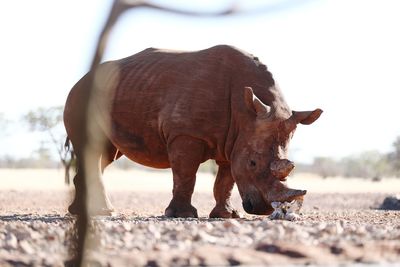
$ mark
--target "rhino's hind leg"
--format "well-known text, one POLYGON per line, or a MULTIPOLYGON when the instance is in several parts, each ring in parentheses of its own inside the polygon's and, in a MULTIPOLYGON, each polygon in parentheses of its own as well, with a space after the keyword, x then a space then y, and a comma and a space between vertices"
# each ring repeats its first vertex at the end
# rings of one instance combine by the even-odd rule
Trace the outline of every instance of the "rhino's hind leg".
POLYGON ((213 190, 215 199, 216 201, 216 205, 210 214, 210 218, 240 218, 238 211, 233 208, 230 201, 231 193, 234 185, 234 181, 231 173, 231 169, 229 164, 219 164, 219 167, 213 190))
MULTIPOLYGON (((92 197, 87 203, 90 215, 95 215, 108 216, 113 214, 114 210, 108 197, 105 191, 102 181, 98 178, 99 181, 90 182, 88 190, 92 190, 90 194, 92 197)), ((81 175, 79 171, 74 178, 75 192, 75 197, 73 201, 68 208, 69 213, 74 214, 78 214, 80 200, 83 196, 82 189, 82 184, 83 180, 81 179, 81 175)))
POLYGON ((81 199, 83 195, 82 190, 83 185, 82 184, 83 180, 79 177, 81 177, 81 172, 78 170, 73 180, 74 185, 75 189, 75 195, 74 199, 68 208, 69 213, 73 214, 75 215, 79 213, 79 203, 81 203, 81 199))
MULTIPOLYGON (((109 199, 107 195, 101 178, 101 174, 106 166, 110 164, 114 159, 119 157, 123 154, 118 154, 117 150, 110 142, 107 146, 106 151, 100 155, 95 155, 93 160, 87 163, 90 170, 95 172, 93 176, 96 176, 95 179, 90 180, 87 189, 90 194, 91 198, 88 202, 88 208, 91 215, 113 215, 114 210, 109 199)), ((81 178, 82 173, 79 167, 79 163, 80 157, 83 153, 76 153, 77 159, 78 170, 76 175, 73 180, 75 187, 75 198, 67 210, 72 214, 77 214, 79 209, 78 204, 80 202, 80 198, 83 197, 83 181, 81 178)))
POLYGON ((199 166, 202 161, 205 147, 203 141, 189 137, 182 136, 175 139, 172 144, 169 145, 168 149, 169 159, 173 174, 173 197, 169 205, 164 212, 167 217, 198 217, 197 210, 191 204, 191 199, 194 189, 196 178, 196 173, 199 166))

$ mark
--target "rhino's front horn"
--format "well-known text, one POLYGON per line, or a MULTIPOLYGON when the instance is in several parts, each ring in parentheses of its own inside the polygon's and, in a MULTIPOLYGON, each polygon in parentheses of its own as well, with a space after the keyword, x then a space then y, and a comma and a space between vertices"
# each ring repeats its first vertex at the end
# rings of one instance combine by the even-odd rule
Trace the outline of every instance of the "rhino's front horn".
POLYGON ((270 165, 270 168, 272 175, 280 180, 285 180, 285 179, 291 172, 294 168, 295 167, 294 163, 287 159, 279 159, 281 160, 277 160, 273 161, 270 165))
POLYGON ((271 202, 275 201, 284 202, 286 201, 289 202, 295 199, 305 195, 308 192, 305 190, 301 190, 288 188, 284 186, 281 187, 281 188, 276 191, 272 192, 268 195, 268 201, 271 202))

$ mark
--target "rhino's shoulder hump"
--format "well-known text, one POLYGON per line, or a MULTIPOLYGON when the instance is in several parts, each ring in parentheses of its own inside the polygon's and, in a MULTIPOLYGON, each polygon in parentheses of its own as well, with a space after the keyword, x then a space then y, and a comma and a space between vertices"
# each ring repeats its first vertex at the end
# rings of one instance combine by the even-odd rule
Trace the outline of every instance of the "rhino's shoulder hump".
POLYGON ((255 59, 252 55, 231 45, 222 44, 218 45, 205 49, 196 51, 188 51, 180 50, 166 49, 150 47, 143 50, 131 56, 122 59, 119 61, 128 61, 135 60, 141 58, 141 59, 157 57, 163 57, 167 56, 168 57, 172 55, 174 56, 181 55, 186 55, 190 57, 194 56, 195 57, 213 56, 224 57, 235 59, 243 59, 248 60, 255 59))
POLYGON ((238 56, 252 58, 252 55, 247 52, 236 47, 231 45, 221 44, 222 45, 217 45, 204 50, 214 51, 220 54, 226 54, 232 56, 238 56))

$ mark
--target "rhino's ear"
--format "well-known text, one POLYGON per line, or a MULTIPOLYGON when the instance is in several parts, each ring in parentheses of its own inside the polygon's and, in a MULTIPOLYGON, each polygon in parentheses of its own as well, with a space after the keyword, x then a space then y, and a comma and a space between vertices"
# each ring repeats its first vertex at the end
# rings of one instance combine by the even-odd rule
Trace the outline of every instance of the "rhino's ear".
POLYGON ((258 117, 267 116, 270 111, 270 107, 264 104, 255 96, 251 87, 245 87, 244 90, 244 95, 246 107, 251 111, 255 113, 258 117))
POLYGON ((306 125, 312 124, 314 122, 319 118, 323 111, 320 109, 316 109, 313 111, 295 111, 291 112, 294 114, 292 116, 294 120, 296 123, 300 123, 306 125))

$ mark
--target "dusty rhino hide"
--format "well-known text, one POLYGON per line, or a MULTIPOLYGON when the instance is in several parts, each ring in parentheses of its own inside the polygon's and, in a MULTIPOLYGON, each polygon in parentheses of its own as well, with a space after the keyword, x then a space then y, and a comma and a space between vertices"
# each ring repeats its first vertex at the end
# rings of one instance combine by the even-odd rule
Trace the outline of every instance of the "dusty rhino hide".
MULTIPOLYGON (((288 189, 285 182, 294 165, 287 157, 288 145, 298 123, 311 124, 321 115, 322 109, 298 112, 290 109, 267 67, 252 55, 227 45, 221 45, 193 52, 171 51, 150 48, 129 57, 101 64, 95 73, 87 73, 72 89, 65 104, 64 119, 65 127, 79 163, 84 154, 80 131, 82 127, 82 105, 88 105, 82 96, 91 89, 85 86, 89 74, 94 76, 93 99, 90 105, 96 115, 88 123, 98 125, 106 139, 106 146, 95 154, 95 160, 86 163, 89 170, 96 173, 97 179, 91 180, 87 190, 93 195, 88 201, 88 209, 91 215, 108 215, 113 211, 101 179, 104 168, 123 155, 135 162, 154 168, 172 168, 173 178, 173 198, 164 212, 167 217, 197 217, 197 210, 190 204, 199 164, 211 158, 216 161, 218 169, 213 191, 216 203, 209 217, 239 217, 238 213, 230 203, 231 190, 236 182, 246 213, 265 215, 272 213, 271 201, 289 202, 306 194, 305 190, 288 189)), ((75 198, 69 209, 72 214, 77 212, 77 204, 82 194, 82 170, 78 169, 74 181, 76 191, 75 198)))

